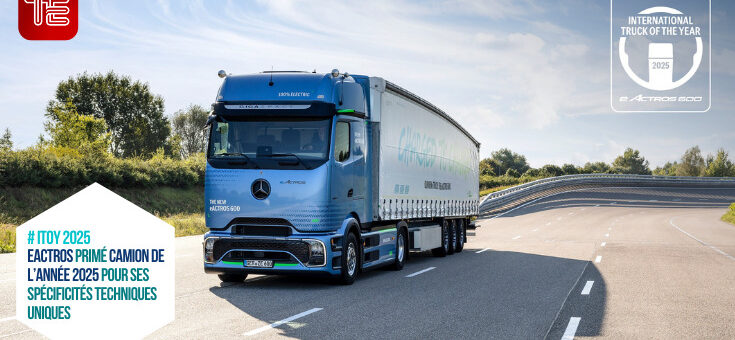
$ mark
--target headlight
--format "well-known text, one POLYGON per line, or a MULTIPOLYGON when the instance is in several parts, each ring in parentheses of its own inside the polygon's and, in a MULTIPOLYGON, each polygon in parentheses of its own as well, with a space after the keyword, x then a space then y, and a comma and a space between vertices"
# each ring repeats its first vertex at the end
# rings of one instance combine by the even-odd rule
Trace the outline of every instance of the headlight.
POLYGON ((316 240, 305 240, 309 245, 309 259, 308 266, 322 266, 326 264, 325 258, 325 248, 324 244, 320 241, 316 240))
POLYGON ((213 254, 213 250, 214 244, 218 238, 212 237, 209 238, 205 239, 204 244, 204 259, 206 263, 214 263, 215 261, 213 254))

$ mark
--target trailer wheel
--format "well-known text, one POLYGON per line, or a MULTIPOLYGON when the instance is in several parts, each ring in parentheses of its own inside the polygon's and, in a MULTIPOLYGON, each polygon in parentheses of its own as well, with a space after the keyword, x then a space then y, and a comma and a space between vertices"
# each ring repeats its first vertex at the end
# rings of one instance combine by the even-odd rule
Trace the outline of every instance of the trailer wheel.
POLYGON ((218 274, 219 279, 223 282, 232 283, 240 283, 244 281, 247 276, 247 274, 218 274))
POLYGON ((448 224, 448 220, 442 220, 441 231, 442 242, 442 246, 438 248, 432 250, 432 255, 439 257, 445 257, 449 252, 449 241, 448 224))
POLYGON ((464 219, 459 219, 461 220, 457 220, 457 234, 456 239, 455 252, 460 252, 463 250, 465 238, 466 229, 466 224, 464 219))
POLYGON ((407 233, 405 228, 399 228, 396 239, 396 244, 395 261, 393 265, 392 264, 392 269, 397 270, 402 270, 406 262, 408 255, 408 240, 407 233))
POLYGON ((343 250, 343 254, 341 257, 341 271, 339 279, 340 283, 347 285, 351 285, 355 281, 360 264, 359 257, 359 248, 356 237, 354 233, 348 233, 344 239, 343 250))
POLYGON ((448 233, 449 239, 448 246, 449 244, 448 250, 448 254, 452 254, 455 253, 456 249, 457 235, 457 225, 456 220, 450 220, 449 223, 448 233))

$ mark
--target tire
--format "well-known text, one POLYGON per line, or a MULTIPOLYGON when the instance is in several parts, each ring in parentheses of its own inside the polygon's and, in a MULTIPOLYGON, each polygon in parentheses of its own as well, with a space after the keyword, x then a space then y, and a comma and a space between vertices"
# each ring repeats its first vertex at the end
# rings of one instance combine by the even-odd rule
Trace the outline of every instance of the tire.
POLYGON ((449 247, 448 248, 448 254, 454 254, 456 250, 457 230, 457 225, 456 220, 450 220, 448 226, 449 224, 448 233, 449 238, 448 243, 449 247))
POLYGON ((464 219, 459 219, 461 220, 457 220, 457 234, 455 248, 455 252, 459 253, 463 250, 465 239, 466 228, 466 224, 464 219))
POLYGON ((244 281, 247 276, 247 274, 218 274, 219 279, 223 282, 232 283, 240 283, 244 281))
POLYGON ((339 283, 346 285, 350 285, 354 283, 360 266, 360 255, 359 257, 360 250, 355 233, 348 233, 343 242, 343 254, 341 257, 341 272, 339 276, 339 283))
POLYGON ((444 257, 448 255, 449 247, 448 223, 447 220, 442 220, 441 230, 442 246, 438 248, 432 250, 432 254, 437 257, 444 257))
POLYGON ((407 233, 405 228, 400 228, 397 235, 396 240, 395 262, 393 263, 392 268, 394 270, 402 270, 406 262, 408 255, 408 238, 407 233))

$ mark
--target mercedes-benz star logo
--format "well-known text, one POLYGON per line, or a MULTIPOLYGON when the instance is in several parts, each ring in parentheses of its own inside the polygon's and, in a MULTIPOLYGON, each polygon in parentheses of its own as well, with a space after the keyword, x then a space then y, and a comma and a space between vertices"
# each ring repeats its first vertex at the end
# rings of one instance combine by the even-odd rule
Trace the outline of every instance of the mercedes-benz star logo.
POLYGON ((270 194, 271 189, 270 185, 268 181, 264 179, 257 179, 252 183, 251 190, 252 194, 256 199, 261 200, 267 198, 270 194))

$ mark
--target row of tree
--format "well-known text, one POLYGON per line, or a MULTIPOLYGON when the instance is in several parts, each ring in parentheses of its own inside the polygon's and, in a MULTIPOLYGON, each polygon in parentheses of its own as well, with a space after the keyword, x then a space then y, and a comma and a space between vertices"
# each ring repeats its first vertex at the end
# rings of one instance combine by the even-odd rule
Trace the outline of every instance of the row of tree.
POLYGON ((579 174, 602 173, 656 175, 730 177, 735 176, 735 166, 729 159, 728 152, 723 149, 719 149, 716 154, 703 157, 698 146, 694 146, 686 151, 682 156, 680 161, 668 162, 662 167, 658 167, 652 171, 649 167, 649 161, 642 156, 638 150, 628 148, 610 164, 603 162, 588 162, 581 166, 577 166, 573 164, 566 164, 559 166, 552 164, 548 164, 538 168, 532 168, 528 163, 525 157, 506 148, 502 148, 491 153, 491 157, 481 160, 479 166, 480 175, 488 176, 529 177, 546 177, 579 174))
MULTIPOLYGON (((151 92, 148 84, 123 76, 118 75, 111 71, 106 74, 92 74, 84 73, 60 82, 57 87, 55 97, 48 103, 45 115, 47 119, 44 126, 47 135, 39 137, 39 144, 72 149, 84 153, 93 152, 108 152, 117 158, 149 158, 158 152, 162 152, 167 156, 175 158, 185 158, 205 150, 206 142, 204 126, 209 112, 199 105, 192 105, 175 113, 171 119, 164 115, 164 101, 162 97, 151 92)), ((0 140, 0 149, 12 149, 11 133, 7 128, 0 140)))

